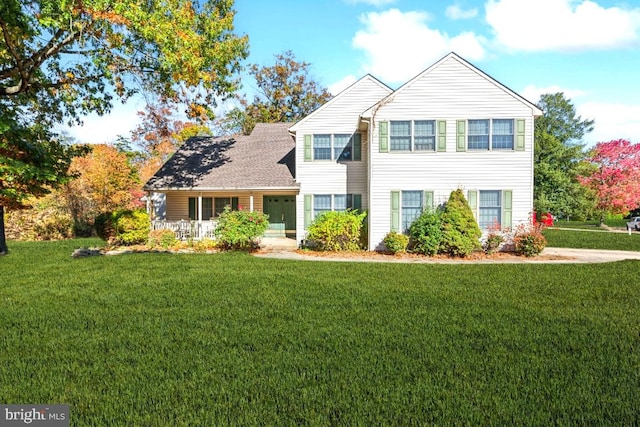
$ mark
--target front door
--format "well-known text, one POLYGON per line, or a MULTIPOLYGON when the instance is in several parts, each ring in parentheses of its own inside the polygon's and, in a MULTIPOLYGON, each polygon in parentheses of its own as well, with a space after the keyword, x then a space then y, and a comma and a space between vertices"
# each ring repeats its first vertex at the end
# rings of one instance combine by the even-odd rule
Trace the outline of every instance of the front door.
POLYGON ((269 215, 269 223, 273 225, 273 229, 291 230, 295 230, 296 219, 295 214, 296 204, 295 206, 296 195, 291 195, 289 196, 264 196, 263 201, 263 212, 269 215))

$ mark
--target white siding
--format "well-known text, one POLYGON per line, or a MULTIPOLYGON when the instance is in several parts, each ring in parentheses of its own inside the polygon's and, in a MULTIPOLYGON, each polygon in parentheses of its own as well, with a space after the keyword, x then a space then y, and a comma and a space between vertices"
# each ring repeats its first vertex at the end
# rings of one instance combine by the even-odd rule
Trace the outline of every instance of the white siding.
POLYGON ((370 196, 370 249, 376 249, 390 228, 391 217, 390 198, 391 190, 434 190, 434 201, 439 204, 447 200, 450 192, 458 188, 469 190, 513 190, 513 225, 528 221, 533 205, 533 111, 529 105, 502 87, 454 57, 450 57, 400 89, 375 111, 370 143, 370 160, 371 164, 369 190, 370 196), (525 119, 525 151, 456 151, 456 119, 481 119, 509 118, 516 119, 525 119), (379 153, 378 122, 388 120, 447 120, 446 152, 410 153, 379 153))
POLYGON ((294 126, 296 133, 296 179, 300 184, 300 192, 296 202, 297 226, 296 232, 298 241, 303 240, 305 235, 304 224, 304 196, 308 194, 362 194, 362 208, 366 209, 369 205, 367 176, 368 164, 368 143, 369 137, 367 132, 362 132, 361 145, 362 156, 360 161, 304 161, 304 135, 323 134, 349 134, 357 132, 360 124, 359 115, 389 93, 390 89, 371 77, 366 76, 347 89, 327 104, 294 126))

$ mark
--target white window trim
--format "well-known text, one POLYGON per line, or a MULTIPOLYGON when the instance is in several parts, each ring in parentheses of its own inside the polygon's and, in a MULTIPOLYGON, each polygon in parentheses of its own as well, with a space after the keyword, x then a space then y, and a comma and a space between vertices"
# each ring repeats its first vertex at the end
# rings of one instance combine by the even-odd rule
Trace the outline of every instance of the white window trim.
MULTIPOLYGON (((492 118, 480 118, 466 119, 466 145, 467 151, 477 152, 492 151, 502 151, 506 152, 511 151, 515 151, 515 147, 516 131, 515 127, 516 125, 516 119, 511 117, 494 117, 492 118), (512 144, 511 148, 493 148, 493 138, 494 134, 493 129, 494 126, 493 121, 496 120, 512 120, 512 144), (471 148, 469 145, 469 137, 475 135, 471 135, 470 130, 469 121, 489 121, 488 148, 471 148)), ((499 135, 505 135, 504 133, 499 135)))
POLYGON ((311 148, 312 152, 312 160, 314 161, 321 162, 354 161, 355 147, 354 148, 355 140, 355 135, 360 132, 347 133, 316 133, 312 134, 312 144, 311 148), (339 159, 335 157, 335 143, 334 143, 336 135, 349 135, 349 142, 351 145, 351 154, 349 159, 339 159), (329 135, 330 139, 330 159, 317 159, 315 155, 315 137, 318 135, 329 135))
POLYGON ((406 153, 410 152, 421 153, 429 153, 436 152, 437 148, 437 144, 438 132, 437 128, 438 124, 438 121, 434 119, 418 119, 414 120, 389 120, 388 131, 388 140, 389 153, 406 153), (433 136, 434 140, 434 144, 433 149, 429 150, 415 150, 415 121, 424 122, 432 122, 433 126, 434 134, 425 136, 433 136), (406 122, 406 121, 410 122, 410 146, 409 150, 396 150, 392 148, 392 138, 393 136, 391 131, 393 122, 406 122))

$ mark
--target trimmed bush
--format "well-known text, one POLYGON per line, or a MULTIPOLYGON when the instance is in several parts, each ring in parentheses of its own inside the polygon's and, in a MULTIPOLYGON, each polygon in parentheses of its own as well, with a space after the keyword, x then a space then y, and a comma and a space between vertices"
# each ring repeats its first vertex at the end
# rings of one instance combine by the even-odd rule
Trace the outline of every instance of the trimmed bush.
POLYGON ((228 205, 224 211, 218 218, 218 223, 215 232, 215 236, 218 242, 218 247, 225 250, 250 250, 255 249, 258 245, 257 239, 262 236, 268 227, 268 215, 261 212, 251 212, 244 210, 240 210, 232 211, 228 205))
POLYGON ((319 250, 326 251, 355 251, 361 249, 360 242, 362 229, 366 213, 360 213, 354 210, 348 210, 346 211, 333 211, 325 212, 318 216, 310 225, 308 229, 307 238, 309 245, 319 250))
POLYGON ((148 246, 152 248, 159 248, 168 249, 176 244, 177 240, 176 236, 174 231, 169 229, 150 230, 148 237, 148 246))
POLYGON ((498 251, 501 245, 504 241, 504 237, 497 232, 490 232, 485 239, 482 245, 483 251, 488 254, 492 254, 498 251))
POLYGON ((542 227, 538 226, 521 226, 515 231, 513 239, 516 253, 529 257, 537 256, 543 251, 547 243, 546 239, 542 233, 542 227))
POLYGON ((444 208, 441 216, 443 237, 442 240, 441 252, 445 253, 451 256, 466 257, 474 251, 480 249, 480 244, 479 239, 482 234, 480 230, 468 203, 461 189, 457 189, 451 193, 449 199, 444 208))
POLYGON ((442 231, 441 212, 437 210, 427 210, 422 213, 411 225, 409 229, 410 243, 410 248, 412 252, 427 255, 436 255, 439 251, 442 243, 443 235, 442 231))
POLYGON ((147 242, 149 234, 150 222, 147 213, 141 210, 121 210, 111 213, 103 213, 97 216, 95 220, 95 227, 97 235, 110 244, 115 245, 130 245, 143 244, 147 242))
POLYGON ((406 251, 409 241, 409 236, 395 232, 389 232, 383 240, 383 242, 388 251, 394 254, 407 252, 406 251))

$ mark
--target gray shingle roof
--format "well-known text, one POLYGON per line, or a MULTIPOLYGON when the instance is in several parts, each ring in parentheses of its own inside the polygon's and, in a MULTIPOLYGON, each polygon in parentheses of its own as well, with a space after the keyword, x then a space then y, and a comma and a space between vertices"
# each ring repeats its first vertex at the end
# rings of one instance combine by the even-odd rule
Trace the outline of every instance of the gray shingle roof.
POLYGON ((190 138, 158 171, 145 185, 144 189, 149 191, 176 189, 227 190, 233 189, 298 188, 295 179, 295 142, 288 129, 293 123, 271 123, 267 124, 257 124, 251 134, 224 138, 202 137, 190 138))

